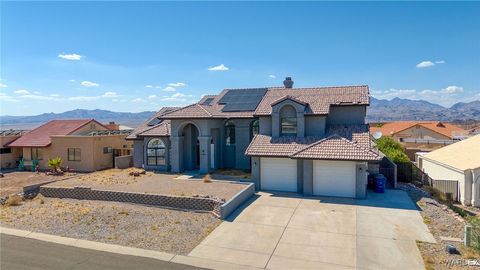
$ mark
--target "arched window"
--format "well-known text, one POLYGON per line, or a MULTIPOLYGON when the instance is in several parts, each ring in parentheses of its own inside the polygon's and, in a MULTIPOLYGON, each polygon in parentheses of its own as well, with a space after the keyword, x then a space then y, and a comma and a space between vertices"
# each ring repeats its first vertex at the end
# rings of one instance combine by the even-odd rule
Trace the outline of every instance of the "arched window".
POLYGON ((165 145, 162 139, 154 138, 149 141, 147 145, 147 165, 154 166, 164 165, 166 164, 165 155, 165 145))
POLYGON ((250 138, 252 139, 255 135, 259 134, 259 119, 256 119, 251 122, 251 127, 250 132, 251 130, 250 138))
POLYGON ((225 124, 225 141, 227 146, 234 145, 235 145, 235 125, 232 120, 228 120, 225 124))
POLYGON ((289 105, 285 105, 287 106, 282 107, 280 111, 280 120, 281 136, 296 136, 297 134, 297 121, 296 112, 295 108, 289 105))

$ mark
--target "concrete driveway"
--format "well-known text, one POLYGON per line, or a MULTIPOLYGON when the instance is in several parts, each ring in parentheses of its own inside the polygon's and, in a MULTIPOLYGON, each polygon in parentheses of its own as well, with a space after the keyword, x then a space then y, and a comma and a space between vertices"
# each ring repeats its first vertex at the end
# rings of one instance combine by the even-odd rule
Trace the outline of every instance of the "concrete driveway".
POLYGON ((303 197, 292 194, 260 193, 235 212, 230 218, 218 227, 199 245, 188 255, 190 256, 260 268, 273 269, 424 269, 423 262, 414 240, 435 242, 414 204, 403 190, 389 190, 383 194, 369 193, 367 200, 319 197, 303 197))

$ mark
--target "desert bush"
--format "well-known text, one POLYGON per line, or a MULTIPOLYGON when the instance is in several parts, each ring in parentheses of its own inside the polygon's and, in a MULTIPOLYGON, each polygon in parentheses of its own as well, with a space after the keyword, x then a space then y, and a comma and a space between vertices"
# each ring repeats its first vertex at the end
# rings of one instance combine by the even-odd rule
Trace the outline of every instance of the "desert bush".
POLYGON ((63 162, 61 158, 57 156, 58 157, 53 158, 48 160, 48 166, 52 168, 53 172, 57 172, 57 171, 61 166, 63 162))
POLYGON ((23 200, 22 197, 16 194, 14 194, 9 196, 5 203, 6 206, 16 206, 20 205, 23 200))
POLYGON ((408 157, 405 153, 404 147, 398 142, 393 139, 389 137, 381 137, 381 138, 375 141, 376 145, 376 147, 390 159, 394 162, 400 163, 409 162, 410 162, 409 158, 408 157))
POLYGON ((212 181, 210 174, 206 174, 203 178, 203 182, 206 183, 211 183, 212 181))

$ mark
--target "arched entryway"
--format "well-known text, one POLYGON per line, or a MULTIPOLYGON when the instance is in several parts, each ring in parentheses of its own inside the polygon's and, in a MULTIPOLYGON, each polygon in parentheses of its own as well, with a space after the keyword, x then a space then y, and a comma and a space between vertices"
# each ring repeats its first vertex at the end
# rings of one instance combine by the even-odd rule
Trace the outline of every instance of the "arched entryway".
POLYGON ((181 136, 183 137, 183 154, 182 152, 183 160, 183 170, 196 170, 200 168, 200 159, 199 134, 199 130, 194 124, 188 124, 183 127, 181 136))

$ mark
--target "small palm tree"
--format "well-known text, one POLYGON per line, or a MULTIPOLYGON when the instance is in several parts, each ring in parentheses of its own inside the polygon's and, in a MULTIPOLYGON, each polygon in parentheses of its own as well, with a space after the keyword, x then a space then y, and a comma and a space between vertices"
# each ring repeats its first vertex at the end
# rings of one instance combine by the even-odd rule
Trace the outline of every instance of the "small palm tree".
POLYGON ((56 157, 52 159, 49 159, 48 162, 48 166, 51 167, 54 172, 57 172, 58 168, 60 168, 61 165, 63 161, 62 160, 60 157, 56 157))

